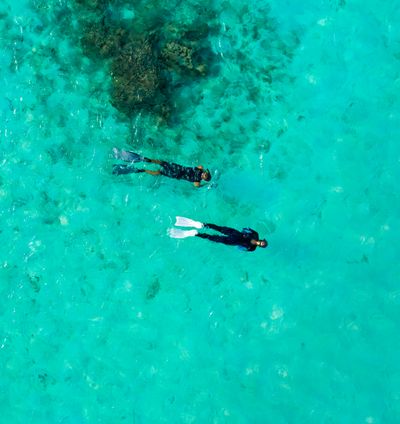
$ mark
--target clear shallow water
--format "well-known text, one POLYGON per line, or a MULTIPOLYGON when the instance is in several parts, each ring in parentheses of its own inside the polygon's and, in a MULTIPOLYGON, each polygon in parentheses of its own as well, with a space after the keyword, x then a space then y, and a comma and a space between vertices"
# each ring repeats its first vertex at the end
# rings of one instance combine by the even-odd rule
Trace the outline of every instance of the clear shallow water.
MULTIPOLYGON (((66 36, 75 19, 64 19, 65 3, 5 2, 0 6, 1 62, 0 135, 2 154, 0 173, 1 236, 0 395, 3 422, 107 423, 111 422, 354 423, 394 423, 399 421, 399 267, 396 243, 399 232, 399 198, 396 188, 399 175, 399 32, 399 13, 395 2, 294 2, 214 3, 221 31, 209 37, 219 65, 216 74, 181 89, 180 125, 164 127, 143 116, 134 119, 132 132, 109 103, 107 70, 95 67, 66 36), (112 177, 110 151, 114 145, 131 147, 146 154, 187 163, 203 163, 216 172, 213 186, 194 191, 187 183, 141 175, 112 177), (250 254, 197 239, 171 240, 165 233, 177 214, 238 228, 250 225, 268 238, 270 248, 250 254), (278 67, 271 80, 266 69, 273 65, 278 67)), ((186 2, 176 13, 189 16, 195 3, 186 2)))

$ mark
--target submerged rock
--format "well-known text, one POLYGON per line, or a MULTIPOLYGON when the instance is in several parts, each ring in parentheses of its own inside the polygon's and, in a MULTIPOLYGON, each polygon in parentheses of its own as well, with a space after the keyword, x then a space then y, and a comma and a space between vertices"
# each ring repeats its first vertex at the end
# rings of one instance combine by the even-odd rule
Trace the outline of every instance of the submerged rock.
POLYGON ((158 278, 155 278, 149 286, 146 293, 146 299, 149 300, 155 298, 158 293, 160 289, 160 284, 158 278))
POLYGON ((118 109, 128 115, 130 115, 139 109, 145 109, 150 110, 155 106, 164 102, 164 98, 160 92, 160 75, 158 61, 151 43, 147 38, 136 42, 132 42, 125 46, 119 54, 114 57, 111 68, 111 73, 113 85, 112 96, 112 104, 118 109))
POLYGON ((146 18, 140 17, 139 33, 134 19, 129 22, 125 20, 116 21, 115 17, 119 14, 107 14, 106 10, 112 2, 104 0, 75 0, 77 4, 90 11, 92 17, 93 9, 101 10, 98 21, 92 20, 89 24, 82 19, 83 32, 81 43, 85 55, 96 61, 100 59, 106 60, 109 68, 112 81, 111 102, 114 107, 130 118, 135 114, 141 111, 152 113, 165 120, 169 117, 175 103, 175 97, 179 92, 179 88, 207 74, 208 64, 213 58, 207 39, 210 29, 207 23, 197 23, 177 25, 170 22, 166 22, 166 18, 159 17, 155 27, 155 20, 149 18, 146 30, 146 18))
POLYGON ((105 25, 104 21, 99 24, 92 23, 86 26, 83 37, 81 38, 81 42, 85 54, 90 57, 95 58, 99 56, 103 58, 109 58, 119 54, 117 53, 122 49, 124 44, 126 43, 127 33, 123 28, 118 28, 114 30, 105 25))

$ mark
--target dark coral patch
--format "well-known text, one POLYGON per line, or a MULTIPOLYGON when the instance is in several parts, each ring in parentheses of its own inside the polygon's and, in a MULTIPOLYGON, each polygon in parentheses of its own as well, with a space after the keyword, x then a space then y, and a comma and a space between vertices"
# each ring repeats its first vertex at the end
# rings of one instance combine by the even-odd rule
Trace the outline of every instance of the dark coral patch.
POLYGON ((164 96, 160 91, 161 78, 158 61, 151 43, 147 38, 136 42, 132 42, 125 46, 113 60, 111 68, 111 72, 113 85, 112 94, 112 101, 113 105, 126 114, 129 115, 139 109, 145 109, 150 110, 165 102, 164 96))
POLYGON ((85 55, 96 61, 100 59, 107 60, 112 82, 111 96, 110 100, 114 107, 129 117, 140 111, 146 111, 165 119, 173 112, 174 98, 178 95, 180 87, 191 83, 198 78, 205 76, 213 57, 207 38, 210 31, 208 24, 198 22, 181 26, 165 21, 159 15, 156 26, 154 19, 139 19, 140 25, 135 26, 135 20, 129 22, 117 20, 107 12, 108 7, 105 0, 76 0, 77 4, 90 10, 92 20, 88 23, 82 23, 83 31, 81 43, 85 55), (98 9, 98 19, 93 19, 93 9, 98 9))

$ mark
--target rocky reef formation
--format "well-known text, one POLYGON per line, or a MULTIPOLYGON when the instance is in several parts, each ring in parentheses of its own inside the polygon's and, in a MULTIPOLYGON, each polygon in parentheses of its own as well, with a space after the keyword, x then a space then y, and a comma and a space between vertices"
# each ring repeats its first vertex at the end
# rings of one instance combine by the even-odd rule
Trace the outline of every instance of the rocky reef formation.
MULTIPOLYGON (((179 88, 207 75, 208 70, 213 57, 207 38, 212 28, 206 23, 200 21, 200 17, 189 23, 178 24, 162 18, 158 15, 156 20, 151 14, 147 22, 142 13, 136 20, 116 19, 117 13, 109 13, 114 1, 100 0, 74 0, 77 5, 84 9, 91 18, 89 23, 81 23, 83 29, 80 41, 85 55, 97 62, 101 59, 106 61, 112 81, 112 87, 110 99, 113 106, 129 118, 139 112, 144 111, 154 114, 164 120, 168 119, 174 111, 174 98, 179 94, 179 88)), ((210 19, 209 15, 203 19, 210 19)))
POLYGON ((165 103, 165 99, 163 95, 160 91, 161 77, 159 65, 151 42, 148 38, 127 44, 116 56, 112 62, 111 71, 113 84, 112 97, 112 101, 113 105, 123 112, 128 115, 138 109, 154 110, 158 112, 157 108, 165 103))

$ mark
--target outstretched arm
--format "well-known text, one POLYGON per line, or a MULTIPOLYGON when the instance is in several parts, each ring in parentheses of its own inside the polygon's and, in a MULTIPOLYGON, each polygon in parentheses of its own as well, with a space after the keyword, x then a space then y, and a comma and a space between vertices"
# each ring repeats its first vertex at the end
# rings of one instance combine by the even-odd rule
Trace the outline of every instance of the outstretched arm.
MULTIPOLYGON (((194 181, 194 186, 198 188, 201 186, 201 182, 200 181, 196 181, 195 183, 194 181)), ((203 166, 199 165, 195 168, 202 170, 203 170, 203 166)))

